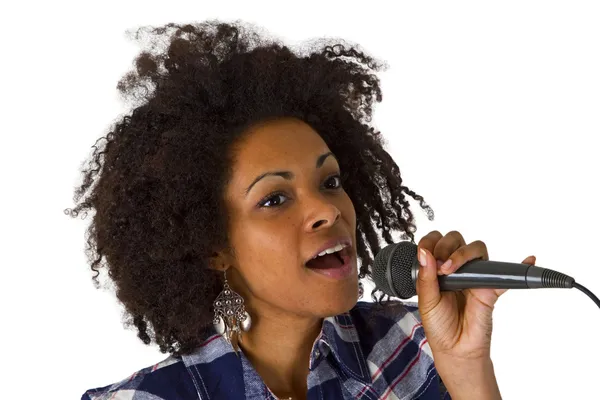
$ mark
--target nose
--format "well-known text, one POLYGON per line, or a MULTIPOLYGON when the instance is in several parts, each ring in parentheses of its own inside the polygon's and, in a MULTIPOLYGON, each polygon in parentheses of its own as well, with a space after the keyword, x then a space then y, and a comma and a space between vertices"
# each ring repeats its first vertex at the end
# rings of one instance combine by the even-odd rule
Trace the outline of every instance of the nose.
POLYGON ((319 201, 313 201, 313 206, 307 219, 305 227, 307 231, 313 231, 321 229, 326 229, 336 224, 341 217, 341 211, 330 201, 321 197, 319 201))

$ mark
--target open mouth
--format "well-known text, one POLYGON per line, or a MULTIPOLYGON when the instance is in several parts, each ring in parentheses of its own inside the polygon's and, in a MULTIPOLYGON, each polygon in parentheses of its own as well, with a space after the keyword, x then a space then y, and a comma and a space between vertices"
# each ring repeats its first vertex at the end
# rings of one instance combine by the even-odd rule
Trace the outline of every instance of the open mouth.
POLYGON ((307 262, 306 265, 308 268, 317 269, 330 269, 339 268, 343 266, 349 262, 350 258, 350 245, 338 251, 330 254, 326 254, 322 256, 319 256, 307 262))

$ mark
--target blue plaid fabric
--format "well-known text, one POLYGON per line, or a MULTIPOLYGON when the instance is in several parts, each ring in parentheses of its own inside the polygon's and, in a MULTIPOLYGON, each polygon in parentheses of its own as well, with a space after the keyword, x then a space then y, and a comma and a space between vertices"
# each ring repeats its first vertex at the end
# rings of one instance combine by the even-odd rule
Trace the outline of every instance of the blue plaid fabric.
MULTIPOLYGON (((395 301, 387 312, 378 311, 372 302, 359 302, 349 312, 324 319, 322 330, 313 347, 309 363, 307 400, 335 399, 412 399, 431 400, 450 399, 435 369, 430 348, 424 333, 416 303, 395 301)), ((276 400, 241 350, 237 357, 231 347, 221 335, 210 335, 193 353, 179 357, 170 356, 157 364, 138 371, 120 382, 107 386, 86 391, 81 400, 190 400, 247 399, 276 400)))

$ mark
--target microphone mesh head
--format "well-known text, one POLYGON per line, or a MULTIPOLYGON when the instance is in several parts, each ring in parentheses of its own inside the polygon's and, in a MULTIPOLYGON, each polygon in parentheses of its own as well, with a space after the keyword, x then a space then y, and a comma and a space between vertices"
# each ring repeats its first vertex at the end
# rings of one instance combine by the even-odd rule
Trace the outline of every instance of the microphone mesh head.
POLYGON ((407 299, 416 295, 416 288, 412 278, 412 267, 416 260, 417 252, 417 245, 411 242, 405 241, 386 246, 375 257, 373 269, 373 280, 377 288, 387 295, 407 299))
POLYGON ((386 276, 388 267, 388 263, 395 248, 398 244, 390 244, 383 248, 376 256, 374 260, 374 264, 372 274, 373 280, 377 288, 387 295, 395 296, 391 288, 391 283, 386 276))

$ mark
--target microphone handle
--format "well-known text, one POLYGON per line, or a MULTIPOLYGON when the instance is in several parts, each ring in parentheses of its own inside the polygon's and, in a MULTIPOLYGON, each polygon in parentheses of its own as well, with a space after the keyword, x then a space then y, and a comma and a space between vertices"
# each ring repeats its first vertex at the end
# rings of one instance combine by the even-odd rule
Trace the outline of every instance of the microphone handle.
POLYGON ((471 288, 521 289, 550 288, 572 288, 575 280, 571 277, 556 271, 527 264, 480 260, 471 260, 452 274, 437 276, 441 291, 453 291, 471 288))

